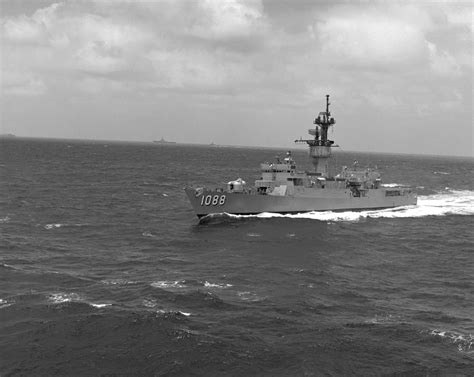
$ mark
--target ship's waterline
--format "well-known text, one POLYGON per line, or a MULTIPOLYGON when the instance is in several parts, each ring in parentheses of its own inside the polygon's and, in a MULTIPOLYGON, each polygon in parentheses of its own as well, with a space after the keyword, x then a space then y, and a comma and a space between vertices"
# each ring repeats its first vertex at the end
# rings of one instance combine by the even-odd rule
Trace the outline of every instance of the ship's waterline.
POLYGON ((247 214, 256 214, 264 212, 287 213, 297 213, 317 211, 335 211, 360 210, 390 208, 417 204, 417 196, 413 193, 386 197, 386 190, 373 190, 363 197, 354 198, 348 190, 334 193, 330 190, 317 192, 318 196, 285 196, 229 193, 225 191, 203 191, 187 188, 186 193, 196 214, 200 217, 214 213, 247 214))

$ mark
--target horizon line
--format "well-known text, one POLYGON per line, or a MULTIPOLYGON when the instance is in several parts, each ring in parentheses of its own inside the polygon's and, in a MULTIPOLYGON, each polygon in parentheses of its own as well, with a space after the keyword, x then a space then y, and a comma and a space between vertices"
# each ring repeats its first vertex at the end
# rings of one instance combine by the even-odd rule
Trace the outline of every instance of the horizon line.
MULTIPOLYGON (((169 144, 165 144, 154 143, 154 141, 132 140, 91 139, 87 138, 61 137, 29 136, 20 136, 9 133, 0 134, 0 140, 31 139, 66 141, 76 141, 102 143, 132 143, 149 145, 165 145, 168 147, 183 145, 181 146, 195 146, 219 148, 219 147, 230 148, 266 149, 284 149, 288 150, 289 146, 270 146, 248 145, 244 145, 209 143, 198 143, 170 140, 169 144)), ((374 151, 348 150, 343 150, 339 145, 333 148, 341 148, 339 151, 336 149, 335 152, 339 152, 379 154, 400 155, 425 156, 432 157, 442 157, 465 158, 474 159, 474 155, 453 155, 439 154, 423 153, 401 152, 374 151)), ((295 146, 298 150, 302 150, 303 147, 299 147, 295 146)))

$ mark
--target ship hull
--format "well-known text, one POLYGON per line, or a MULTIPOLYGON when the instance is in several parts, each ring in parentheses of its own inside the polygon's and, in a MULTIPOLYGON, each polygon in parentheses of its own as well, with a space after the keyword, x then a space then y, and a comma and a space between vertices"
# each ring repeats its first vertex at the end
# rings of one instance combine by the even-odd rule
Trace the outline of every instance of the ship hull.
POLYGON ((391 208, 409 205, 416 205, 417 201, 416 195, 408 191, 406 192, 401 191, 399 195, 388 195, 386 189, 377 189, 367 190, 364 196, 354 197, 349 190, 309 190, 291 195, 280 196, 276 195, 265 195, 253 193, 232 193, 216 190, 186 188, 185 191, 197 216, 201 217, 215 213, 226 213, 244 215, 256 214, 264 212, 281 213, 300 213, 316 211, 332 211, 359 210, 391 208))

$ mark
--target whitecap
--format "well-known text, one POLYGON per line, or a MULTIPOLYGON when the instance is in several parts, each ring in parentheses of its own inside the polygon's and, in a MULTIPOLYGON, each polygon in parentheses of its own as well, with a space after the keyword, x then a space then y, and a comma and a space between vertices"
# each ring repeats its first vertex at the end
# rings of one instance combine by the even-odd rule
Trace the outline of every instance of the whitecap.
POLYGON ((186 287, 186 286, 183 281, 159 281, 149 284, 153 287, 158 288, 164 288, 162 289, 169 288, 182 288, 186 287))
POLYGON ((8 216, 4 216, 6 217, 0 218, 0 223, 8 223, 10 221, 10 217, 8 216))
POLYGON ((382 184, 381 186, 390 188, 401 187, 405 187, 405 185, 396 183, 385 183, 387 184, 382 184))
POLYGON ((434 171, 433 174, 438 175, 450 175, 450 173, 441 171, 434 171))
POLYGON ((8 307, 14 304, 12 303, 14 302, 9 301, 5 299, 0 299, 0 309, 8 307))
POLYGON ((85 301, 79 294, 75 293, 62 292, 60 293, 53 293, 48 296, 49 301, 50 301, 55 304, 59 304, 69 302, 82 302, 96 308, 100 308, 107 307, 113 305, 110 303, 94 303, 85 301))
POLYGON ((107 285, 125 285, 136 284, 137 282, 124 279, 104 279, 106 280, 101 280, 101 283, 107 285))
POLYGON ((365 321, 365 323, 376 324, 384 324, 388 323, 397 322, 401 320, 401 317, 396 315, 388 314, 382 314, 380 315, 376 315, 372 318, 365 321))
POLYGON ((169 310, 159 309, 155 312, 158 314, 169 315, 169 314, 174 315, 182 315, 187 317, 192 315, 190 314, 192 313, 186 312, 173 310, 169 310))
POLYGON ((210 288, 228 288, 233 286, 232 284, 216 283, 211 283, 207 281, 205 281, 204 286, 210 288))
POLYGON ((51 229, 63 227, 84 227, 92 225, 88 223, 75 223, 65 224, 57 223, 55 224, 46 224, 44 227, 44 228, 49 230, 51 229))
POLYGON ((261 237, 261 234, 255 233, 247 233, 247 236, 250 237, 261 237))
POLYGON ((74 293, 55 293, 48 296, 49 300, 56 304, 67 302, 72 302, 72 301, 76 302, 81 300, 81 298, 78 294, 74 293))
POLYGON ((43 227, 48 230, 56 228, 60 228, 63 224, 47 224, 43 227))
POLYGON ((252 292, 248 291, 245 291, 241 292, 237 292, 237 294, 241 300, 246 301, 253 302, 257 302, 262 301, 266 298, 264 297, 260 297, 256 294, 252 292))

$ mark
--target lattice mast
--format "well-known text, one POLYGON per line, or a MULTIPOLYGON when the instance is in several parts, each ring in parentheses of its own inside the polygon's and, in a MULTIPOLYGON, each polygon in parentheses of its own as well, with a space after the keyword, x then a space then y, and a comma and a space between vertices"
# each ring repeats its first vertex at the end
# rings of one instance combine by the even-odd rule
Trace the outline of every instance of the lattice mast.
POLYGON ((315 169, 316 175, 323 177, 328 177, 329 172, 328 165, 328 161, 331 155, 331 149, 334 143, 334 141, 328 139, 328 129, 336 123, 334 118, 330 117, 331 114, 329 110, 329 95, 326 95, 326 111, 320 113, 314 120, 315 128, 309 129, 307 132, 315 138, 307 140, 299 139, 294 142, 304 142, 308 144, 310 149, 310 156, 315 169))

